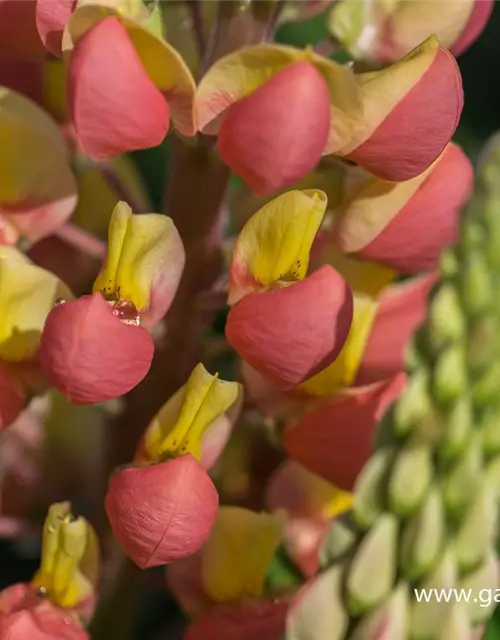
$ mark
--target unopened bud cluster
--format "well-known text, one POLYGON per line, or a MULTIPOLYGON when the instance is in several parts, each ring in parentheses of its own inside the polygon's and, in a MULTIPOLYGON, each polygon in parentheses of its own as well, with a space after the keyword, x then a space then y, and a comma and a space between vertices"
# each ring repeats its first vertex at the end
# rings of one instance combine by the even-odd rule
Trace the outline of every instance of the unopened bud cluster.
POLYGON ((463 215, 458 243, 442 255, 439 277, 430 295, 427 321, 416 334, 408 354, 408 382, 405 392, 384 416, 377 435, 374 453, 358 478, 352 512, 332 522, 322 550, 322 571, 290 618, 287 639, 302 640, 304 630, 315 628, 311 618, 322 619, 308 639, 321 640, 327 632, 329 640, 387 638, 415 640, 472 640, 482 637, 482 627, 491 615, 495 602, 486 608, 482 602, 417 602, 413 589, 495 589, 498 584, 497 548, 498 542, 498 499, 500 492, 500 337, 500 300, 497 294, 500 277, 500 146, 494 141, 479 171, 475 195, 463 215))

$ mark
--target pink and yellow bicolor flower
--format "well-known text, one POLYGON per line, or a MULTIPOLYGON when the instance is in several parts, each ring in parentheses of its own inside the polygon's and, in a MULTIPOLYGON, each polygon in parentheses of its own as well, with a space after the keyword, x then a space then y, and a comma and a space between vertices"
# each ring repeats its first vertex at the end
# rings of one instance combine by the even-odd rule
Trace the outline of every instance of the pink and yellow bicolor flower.
POLYGON ((0 87, 0 137, 2 141, 0 155, 0 244, 14 244, 21 238, 33 243, 53 233, 69 218, 77 203, 77 189, 75 179, 70 168, 68 151, 64 138, 55 121, 29 99, 4 87, 0 87))
POLYGON ((442 251, 456 239, 459 213, 471 194, 473 186, 473 168, 465 153, 451 142, 436 161, 426 171, 415 178, 401 183, 393 183, 382 180, 366 173, 360 175, 353 183, 340 204, 340 214, 335 218, 330 236, 334 245, 344 253, 390 267, 401 273, 418 273, 434 269, 442 251))
POLYGON ((468 48, 482 32, 493 10, 493 0, 392 0, 377 0, 370 2, 363 0, 340 0, 335 3, 329 15, 328 22, 330 32, 353 57, 377 64, 385 64, 394 62, 406 54, 423 40, 433 34, 437 37, 444 47, 448 48, 453 54, 458 55, 468 48))
POLYGON ((184 135, 194 135, 192 107, 195 87, 194 79, 182 58, 151 26, 150 13, 143 3, 136 0, 93 3, 88 1, 38 0, 37 11, 38 30, 47 47, 55 54, 63 56, 68 69, 67 104, 70 118, 81 146, 87 155, 96 160, 103 160, 128 151, 153 147, 161 143, 168 131, 171 118, 178 131, 184 135))
POLYGON ((314 168, 322 154, 334 154, 359 164, 377 176, 390 181, 408 180, 424 172, 439 156, 455 132, 463 105, 461 78, 455 58, 431 36, 401 60, 380 71, 360 74, 312 52, 274 44, 256 45, 243 48, 220 59, 207 72, 196 89, 195 108, 196 125, 201 132, 219 135, 218 146, 222 159, 260 196, 293 184, 314 168), (287 142, 292 136, 295 141, 292 149, 287 142))
POLYGON ((23 254, 13 247, 0 245, 0 307, 2 311, 0 326, 0 428, 7 426, 16 418, 30 396, 46 389, 47 382, 41 371, 38 357, 41 336, 46 318, 57 299, 63 296, 68 300, 73 296, 66 286, 53 274, 35 265, 23 254))
POLYGON ((90 404, 122 395, 137 385, 146 375, 150 367, 154 350, 153 340, 148 330, 160 322, 172 303, 183 271, 185 256, 181 239, 171 219, 157 213, 134 215, 127 203, 121 202, 116 206, 110 221, 107 258, 93 288, 93 294, 84 296, 72 302, 64 302, 55 307, 48 316, 42 336, 40 354, 43 368, 55 387, 75 404, 90 404))
POLYGON ((233 305, 227 318, 226 337, 242 358, 263 375, 282 387, 289 388, 301 383, 325 368, 338 357, 346 340, 352 320, 352 292, 343 277, 328 264, 306 277, 311 245, 322 220, 327 205, 324 191, 289 191, 271 201, 250 218, 239 235, 234 250, 230 269, 229 300, 233 305))
POLYGON ((200 364, 195 368, 186 384, 168 400, 147 428, 136 456, 134 465, 117 471, 111 479, 105 503, 109 521, 116 537, 126 552, 137 565, 143 568, 166 564, 192 555, 203 545, 214 523, 218 509, 218 494, 205 469, 213 464, 228 438, 241 403, 241 386, 235 382, 226 382, 211 374, 200 364))
POLYGON ((244 508, 229 506, 221 506, 216 521, 206 542, 195 555, 167 567, 166 572, 167 580, 178 602, 189 615, 197 616, 218 605, 229 605, 249 601, 262 601, 269 595, 266 591, 266 581, 272 558, 284 538, 287 517, 284 509, 278 509, 271 512, 257 512, 244 508))
POLYGON ((271 511, 282 508, 286 510, 288 516, 285 531, 285 543, 288 554, 301 570, 305 577, 311 577, 317 573, 319 560, 319 551, 329 522, 351 508, 353 497, 350 492, 339 489, 324 479, 292 460, 286 460, 275 472, 269 481, 266 491, 265 501, 267 508, 271 511))
POLYGON ((40 640, 57 637, 66 640, 85 640, 89 638, 83 625, 89 622, 92 616, 96 599, 96 589, 99 578, 99 546, 96 534, 90 524, 83 517, 73 518, 69 503, 55 503, 50 507, 44 526, 41 563, 40 568, 30 583, 18 583, 0 592, 0 637, 40 640))

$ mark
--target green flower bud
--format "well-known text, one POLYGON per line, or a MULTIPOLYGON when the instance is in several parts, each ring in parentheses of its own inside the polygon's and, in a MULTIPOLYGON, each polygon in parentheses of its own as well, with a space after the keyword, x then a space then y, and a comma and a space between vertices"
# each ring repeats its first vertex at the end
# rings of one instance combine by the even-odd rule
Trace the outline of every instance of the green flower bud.
POLYGON ((420 509, 410 518, 404 527, 402 535, 400 563, 406 578, 413 581, 418 579, 429 571, 436 560, 443 544, 445 536, 445 515, 440 491, 438 487, 432 487, 420 509))
POLYGON ((402 517, 409 515, 421 504, 429 487, 432 474, 432 461, 431 452, 426 445, 415 445, 411 442, 399 451, 390 477, 388 486, 389 496, 389 504, 391 511, 402 517))
POLYGON ((357 616, 381 603, 388 595, 393 587, 396 579, 397 559, 398 520, 393 514, 383 514, 377 521, 361 542, 357 552, 348 568, 346 584, 348 609, 352 615, 357 616))

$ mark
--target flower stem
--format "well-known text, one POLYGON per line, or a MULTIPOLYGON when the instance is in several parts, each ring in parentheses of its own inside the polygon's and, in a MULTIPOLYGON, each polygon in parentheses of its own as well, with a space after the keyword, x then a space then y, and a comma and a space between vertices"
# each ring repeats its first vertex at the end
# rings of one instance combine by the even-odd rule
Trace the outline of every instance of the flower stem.
POLYGON ((100 599, 94 616, 89 628, 89 635, 94 640, 131 640, 134 636, 133 622, 135 615, 139 585, 140 570, 117 546, 115 562, 115 573, 111 578, 100 599))

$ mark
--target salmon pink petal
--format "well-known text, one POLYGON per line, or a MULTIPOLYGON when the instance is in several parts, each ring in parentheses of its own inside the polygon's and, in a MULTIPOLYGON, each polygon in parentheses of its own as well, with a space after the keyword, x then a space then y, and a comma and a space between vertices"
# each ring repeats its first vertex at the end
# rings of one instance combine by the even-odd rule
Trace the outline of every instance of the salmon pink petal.
POLYGON ((387 265, 403 273, 417 273, 435 268, 438 259, 442 251, 455 241, 458 228, 458 215, 471 194, 473 186, 473 168, 466 155, 457 147, 450 145, 444 156, 422 186, 393 219, 389 223, 382 233, 358 253, 360 257, 387 265))
POLYGON ((101 402, 125 394, 137 385, 148 374, 154 351, 154 346, 151 336, 144 328, 122 322, 114 312, 113 307, 105 301, 100 293, 89 296, 84 296, 75 301, 65 303, 55 307, 48 316, 40 341, 40 358, 43 370, 55 386, 67 399, 76 404, 87 404, 101 402))
POLYGON ((325 478, 344 491, 351 491, 359 473, 371 454, 373 437, 375 428, 388 406, 397 398, 403 389, 405 382, 405 375, 401 374, 384 383, 362 388, 336 397, 333 402, 307 414, 294 426, 290 426, 285 432, 283 438, 283 446, 288 455, 311 471, 325 478))
POLYGON ((410 179, 422 173, 439 157, 456 130, 463 105, 463 91, 460 73, 455 58, 446 50, 442 48, 436 38, 431 37, 400 61, 380 71, 362 74, 359 79, 366 114, 364 131, 352 141, 342 154, 384 180, 399 182, 410 179))
POLYGON ((286 602, 277 600, 269 601, 248 602, 232 606, 221 606, 210 612, 197 618, 188 628, 183 640, 245 640, 281 640, 285 633, 285 623, 288 606, 286 602))
POLYGON ((201 550, 190 557, 179 560, 168 565, 165 573, 168 586, 180 606, 189 616, 194 617, 199 615, 212 607, 214 603, 206 594, 203 588, 201 577, 201 550))
POLYGON ((320 72, 308 60, 291 64, 279 72, 248 96, 232 104, 226 114, 219 133, 218 147, 221 158, 235 173, 245 180, 255 194, 264 195, 293 184, 316 166, 328 141, 331 119, 330 100, 328 88, 320 72))
POLYGON ((208 537, 216 518, 218 509, 218 494, 210 478, 192 455, 187 455, 145 467, 130 467, 116 472, 111 479, 105 502, 106 511, 114 534, 129 557, 142 569, 162 565, 190 556, 198 551, 208 537))
POLYGON ((479 36, 485 27, 492 13, 494 5, 494 0, 473 0, 473 8, 468 20, 462 32, 459 37, 449 49, 456 55, 463 53, 479 36))
POLYGON ((77 5, 77 0, 36 0, 36 24, 39 36, 47 49, 56 56, 61 57, 62 53, 61 49, 63 32, 66 25, 77 5))
POLYGON ((70 114, 80 142, 85 152, 95 160, 102 160, 129 151, 157 146, 164 138, 169 128, 169 108, 163 96, 150 79, 143 67, 128 34, 116 17, 109 17, 97 23, 80 38, 69 58, 67 95, 70 114))
POLYGON ((17 417, 22 410, 26 401, 25 395, 20 387, 4 369, 0 368, 0 430, 10 425, 17 417))
POLYGON ((43 59, 46 53, 45 49, 37 31, 35 18, 36 4, 36 0, 0 0, 0 50, 5 54, 26 59, 43 59))
POLYGON ((289 286, 260 293, 249 294, 232 307, 227 319, 226 336, 230 344, 251 367, 284 388, 296 385, 324 369, 336 359, 346 341, 353 315, 353 301, 352 294, 345 280, 332 267, 324 266, 305 279, 289 286))
POLYGON ((405 350, 416 329, 420 326, 425 318, 427 309, 427 297, 436 276, 431 274, 391 287, 381 298, 381 302, 364 352, 362 361, 355 380, 355 385, 368 385, 386 379, 403 370, 405 350))
POLYGON ((7 640, 49 640, 56 638, 63 640, 90 640, 88 635, 72 613, 54 606, 49 600, 39 598, 31 586, 26 583, 19 583, 5 589, 0 594, 0 638, 7 640))
POLYGON ((311 400, 311 395, 304 392, 296 388, 284 391, 279 389, 244 361, 242 361, 240 369, 245 385, 245 389, 248 395, 255 403, 261 412, 272 418, 288 416, 291 417, 296 413, 302 410, 311 400))

